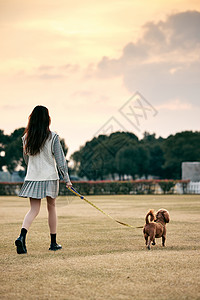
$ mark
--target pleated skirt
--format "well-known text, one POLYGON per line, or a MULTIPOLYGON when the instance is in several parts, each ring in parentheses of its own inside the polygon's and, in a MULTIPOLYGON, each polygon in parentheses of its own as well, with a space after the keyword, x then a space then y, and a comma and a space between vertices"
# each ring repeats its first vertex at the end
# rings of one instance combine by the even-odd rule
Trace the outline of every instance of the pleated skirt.
POLYGON ((52 197, 50 198, 55 198, 58 196, 59 188, 59 180, 49 180, 45 181, 25 181, 23 184, 18 196, 27 198, 27 197, 31 198, 40 199, 44 198, 47 196, 52 197))

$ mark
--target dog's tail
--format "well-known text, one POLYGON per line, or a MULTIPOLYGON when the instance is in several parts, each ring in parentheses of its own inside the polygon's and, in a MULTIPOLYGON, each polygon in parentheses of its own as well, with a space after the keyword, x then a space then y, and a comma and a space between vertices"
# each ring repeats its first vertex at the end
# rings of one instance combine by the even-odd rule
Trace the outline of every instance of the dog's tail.
POLYGON ((150 209, 146 216, 145 221, 146 219, 146 224, 149 224, 149 217, 150 215, 150 220, 151 222, 155 220, 155 216, 154 211, 152 208, 151 211, 150 209))

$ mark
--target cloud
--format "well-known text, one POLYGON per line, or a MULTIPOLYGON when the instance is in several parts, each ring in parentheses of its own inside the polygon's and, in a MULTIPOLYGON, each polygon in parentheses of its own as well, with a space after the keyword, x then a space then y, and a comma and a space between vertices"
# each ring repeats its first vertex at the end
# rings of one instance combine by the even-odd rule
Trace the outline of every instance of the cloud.
POLYGON ((125 45, 119 58, 111 58, 104 56, 97 65, 95 74, 99 77, 115 77, 122 76, 125 87, 132 93, 138 89, 144 96, 151 99, 155 104, 164 103, 170 99, 186 99, 194 104, 199 104, 200 88, 200 36, 199 32, 200 24, 200 12, 196 11, 187 11, 167 16, 166 20, 155 23, 150 21, 143 26, 143 34, 137 42, 130 42, 125 45))
POLYGON ((42 73, 41 75, 37 76, 39 79, 46 80, 51 80, 60 79, 64 78, 64 76, 60 74, 54 74, 42 73))
MULTIPOLYGON (((110 59, 104 56, 98 65, 98 70, 103 70, 109 67, 114 67, 120 64, 125 67, 133 62, 146 63, 155 62, 155 56, 157 57, 157 61, 173 61, 176 56, 181 56, 186 62, 189 58, 185 57, 185 53, 194 53, 195 51, 200 49, 200 36, 199 32, 200 24, 200 12, 194 11, 189 11, 169 16, 165 22, 161 21, 157 23, 149 22, 143 26, 143 35, 136 43, 130 42, 124 47, 121 58, 115 59, 110 59), (170 52, 172 56, 168 56, 170 52)), ((178 61, 180 61, 180 57, 179 57, 178 61)))
POLYGON ((41 72, 45 71, 49 71, 53 69, 55 67, 53 66, 46 65, 42 65, 38 67, 38 71, 43 71, 41 72))
POLYGON ((75 72, 79 71, 80 67, 78 64, 74 64, 66 63, 68 64, 58 65, 42 65, 37 68, 37 71, 42 72, 49 72, 47 73, 53 72, 68 73, 77 73, 75 72))
POLYGON ((22 110, 25 106, 27 107, 26 105, 22 104, 24 105, 19 105, 18 103, 15 105, 11 104, 1 105, 1 104, 0 102, 0 107, 2 111, 6 111, 10 112, 11 111, 15 112, 16 110, 18 111, 22 110))
POLYGON ((78 74, 78 72, 82 70, 78 64, 71 64, 67 63, 69 64, 57 65, 41 65, 35 68, 31 68, 30 70, 22 70, 18 71, 15 75, 16 78, 32 78, 44 80, 50 80, 55 79, 57 80, 67 78, 72 75, 74 74, 78 74))
POLYGON ((182 110, 190 110, 192 108, 192 104, 187 102, 184 102, 179 99, 172 99, 174 100, 169 100, 169 101, 157 106, 156 105, 156 109, 161 110, 169 110, 173 111, 182 110))
POLYGON ((200 43, 200 36, 199 32, 200 24, 200 12, 196 11, 188 11, 186 12, 185 12, 173 15, 168 18, 167 22, 162 25, 164 30, 169 32, 169 44, 172 49, 176 47, 176 48, 180 47, 180 48, 184 47, 186 49, 190 49, 197 46, 199 47, 200 43))
POLYGON ((87 98, 92 96, 93 95, 95 94, 91 91, 87 90, 78 90, 80 91, 75 91, 77 92, 72 93, 72 97, 80 96, 81 97, 86 97, 87 98))
POLYGON ((71 64, 67 63, 69 64, 59 65, 61 66, 43 65, 39 66, 36 70, 34 77, 38 77, 40 79, 46 80, 57 79, 61 79, 66 78, 70 75, 78 72, 80 69, 79 65, 75 64, 71 64))

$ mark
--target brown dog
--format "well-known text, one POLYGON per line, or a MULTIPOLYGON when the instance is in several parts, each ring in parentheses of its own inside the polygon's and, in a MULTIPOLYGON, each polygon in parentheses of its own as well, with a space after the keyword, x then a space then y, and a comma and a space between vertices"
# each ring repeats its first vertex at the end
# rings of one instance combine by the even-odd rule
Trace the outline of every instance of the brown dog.
POLYGON ((169 223, 169 213, 167 210, 163 209, 158 210, 155 216, 154 211, 152 208, 147 214, 145 219, 146 221, 146 223, 143 229, 144 237, 146 241, 146 245, 148 245, 148 249, 150 250, 150 246, 152 241, 152 245, 155 245, 155 238, 159 238, 162 237, 162 244, 163 248, 165 246, 166 234, 166 223, 169 223), (149 220, 149 215, 150 217, 150 223, 149 220), (148 240, 149 237, 149 242, 148 240))

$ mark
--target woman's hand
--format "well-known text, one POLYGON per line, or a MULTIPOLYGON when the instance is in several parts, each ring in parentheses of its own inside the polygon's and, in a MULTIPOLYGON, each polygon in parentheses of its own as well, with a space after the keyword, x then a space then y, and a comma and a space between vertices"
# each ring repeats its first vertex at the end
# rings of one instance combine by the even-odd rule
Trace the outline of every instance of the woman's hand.
POLYGON ((72 186, 72 183, 70 181, 66 183, 66 186, 67 188, 72 186))

